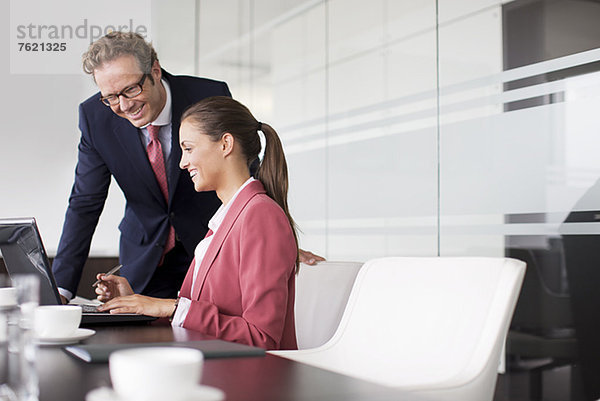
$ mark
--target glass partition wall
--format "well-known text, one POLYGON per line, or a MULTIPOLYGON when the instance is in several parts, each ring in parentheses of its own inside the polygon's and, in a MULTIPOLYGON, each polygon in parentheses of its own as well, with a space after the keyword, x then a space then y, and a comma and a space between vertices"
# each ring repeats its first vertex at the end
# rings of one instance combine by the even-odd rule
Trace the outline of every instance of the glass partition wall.
POLYGON ((363 260, 382 255, 401 254, 429 255, 438 253, 438 166, 436 6, 433 1, 320 1, 223 1, 199 1, 199 44, 198 74, 227 80, 234 96, 249 105, 260 119, 272 123, 282 138, 289 164, 291 209, 301 231, 301 246, 332 259, 363 260), (223 39, 214 37, 224 30, 228 32, 223 39), (230 22, 226 28, 216 22, 226 20, 230 22))
MULTIPOLYGON (((597 156, 600 136, 600 2, 579 0, 370 0, 318 0, 296 1, 244 0, 199 0, 189 6, 197 18, 194 69, 198 75, 227 80, 235 97, 249 105, 259 119, 272 123, 282 137, 289 162, 291 209, 301 231, 301 246, 334 260, 359 260, 391 255, 444 255, 513 256, 529 262, 528 274, 509 340, 509 367, 527 367, 527 360, 546 357, 551 361, 534 365, 542 377, 578 361, 575 371, 593 372, 600 352, 598 318, 600 274, 596 273, 600 211, 600 160, 597 156), (545 355, 536 355, 523 335, 552 344, 545 355), (552 349, 558 342, 564 349, 552 349)), ((552 394, 563 399, 580 397, 585 390, 600 397, 595 386, 577 379, 552 394)), ((546 387, 532 380, 528 390, 534 395, 546 387)))

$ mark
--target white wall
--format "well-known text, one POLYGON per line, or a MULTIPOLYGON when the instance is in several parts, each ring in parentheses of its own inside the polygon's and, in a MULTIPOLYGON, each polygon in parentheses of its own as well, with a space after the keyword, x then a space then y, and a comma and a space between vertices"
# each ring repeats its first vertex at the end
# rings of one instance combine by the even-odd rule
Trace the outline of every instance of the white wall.
MULTIPOLYGON (((36 217, 49 254, 53 255, 56 251, 74 175, 79 138, 77 105, 97 91, 92 79, 83 73, 63 74, 22 74, 10 72, 9 62, 11 54, 9 42, 13 34, 5 29, 0 37, 0 51, 5 62, 0 65, 0 86, 5 94, 1 101, 3 128, 0 134, 0 217, 31 216, 36 217)), ((193 32, 195 21, 194 10, 195 0, 181 1, 175 10, 166 1, 146 1, 152 12, 152 20, 150 36, 165 68, 178 74, 194 74, 194 40, 193 32)), ((124 208, 124 200, 119 187, 113 184, 92 244, 91 255, 118 255, 118 227, 124 208)), ((6 28, 10 24, 10 1, 1 1, 0 6, 0 18, 6 28)), ((115 8, 114 17, 122 17, 119 10, 115 8)), ((43 62, 45 56, 41 53, 37 59, 43 62)))
MULTIPOLYGON (((4 29, 0 39, 0 51, 4 62, 0 64, 0 85, 4 94, 1 101, 2 125, 0 148, 0 217, 35 216, 50 253, 56 248, 68 197, 72 183, 78 139, 77 121, 77 107, 79 102, 93 93, 93 85, 89 78, 82 74, 78 75, 23 75, 10 73, 10 55, 8 29, 4 29)), ((0 16, 3 26, 8 27, 10 22, 9 1, 2 1, 0 5, 0 16)), ((97 249, 107 250, 114 247, 105 236, 98 236, 97 249)), ((99 229, 102 235, 111 232, 103 224, 99 229)))

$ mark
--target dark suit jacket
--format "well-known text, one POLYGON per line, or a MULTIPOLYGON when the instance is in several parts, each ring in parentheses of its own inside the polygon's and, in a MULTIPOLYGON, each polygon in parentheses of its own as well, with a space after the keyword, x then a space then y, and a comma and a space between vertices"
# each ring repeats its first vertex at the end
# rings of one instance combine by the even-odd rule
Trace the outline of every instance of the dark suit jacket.
POLYGON ((295 284, 295 264, 298 251, 288 218, 276 202, 267 195, 261 182, 257 180, 250 183, 238 194, 214 236, 199 267, 194 287, 192 288, 194 268, 190 267, 181 288, 180 296, 193 300, 182 327, 199 331, 224 340, 244 343, 268 349, 297 349, 294 316, 295 284))
POLYGON ((231 96, 226 83, 187 76, 172 76, 163 70, 163 77, 169 83, 172 96, 172 148, 170 160, 169 201, 168 206, 161 193, 139 136, 139 130, 128 121, 114 114, 111 109, 99 102, 99 92, 83 102, 79 108, 79 127, 81 131, 78 160, 75 177, 56 258, 53 263, 53 270, 58 286, 67 289, 75 294, 90 247, 91 240, 106 199, 111 178, 115 179, 126 197, 126 206, 124 216, 119 226, 121 232, 120 249, 121 274, 128 279, 136 293, 141 292, 146 286, 161 259, 170 223, 174 227, 177 237, 190 255, 207 230, 207 223, 221 203, 213 192, 196 193, 190 177, 179 168, 181 153, 179 142, 180 117, 185 108, 206 97, 219 95, 231 96))

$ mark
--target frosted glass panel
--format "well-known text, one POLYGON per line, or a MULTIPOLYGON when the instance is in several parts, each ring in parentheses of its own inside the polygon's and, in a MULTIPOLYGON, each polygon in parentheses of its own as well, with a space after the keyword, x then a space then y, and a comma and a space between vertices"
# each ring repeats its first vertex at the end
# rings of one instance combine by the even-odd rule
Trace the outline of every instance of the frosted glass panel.
POLYGON ((440 141, 440 254, 502 254, 504 247, 521 243, 530 245, 530 239, 517 239, 527 235, 558 236, 565 228, 562 223, 574 206, 588 209, 578 200, 598 179, 600 165, 590 150, 597 146, 598 140, 592 133, 598 121, 597 113, 591 112, 598 104, 598 72, 578 73, 582 67, 591 65, 600 59, 597 48, 503 70, 503 65, 511 61, 511 42, 501 42, 502 26, 498 17, 501 13, 496 8, 489 8, 440 28, 440 141), (460 31, 480 31, 476 39, 463 40, 460 31), (534 223, 524 224, 520 215, 541 215, 534 223), (466 75, 466 64, 472 62, 466 75))
MULTIPOLYGON (((386 40, 392 41, 408 39, 414 35, 426 32, 433 32, 433 28, 436 23, 436 2, 431 0, 424 1, 406 0, 387 0, 384 5, 385 12, 384 29, 386 36, 386 40)), ((412 49, 418 51, 420 47, 416 46, 412 49)))
POLYGON ((329 41, 329 56, 332 64, 364 52, 369 52, 379 47, 383 44, 385 8, 386 0, 371 0, 367 3, 361 0, 332 0, 328 2, 329 11, 328 15, 329 41))
MULTIPOLYGON (((600 4, 586 1, 507 1, 499 2, 462 0, 455 2, 439 2, 439 181, 439 252, 441 256, 462 255, 509 256, 525 260, 528 269, 511 328, 517 332, 577 343, 578 358, 573 351, 564 363, 576 363, 582 368, 586 399, 597 399, 600 395, 597 377, 600 372, 600 362, 595 351, 600 333, 597 317, 600 300, 597 289, 600 284, 600 253, 597 246, 600 236, 600 162, 595 151, 598 147, 600 54, 600 4)), ((555 356, 552 351, 535 355, 528 351, 528 342, 512 347, 512 337, 509 333, 507 349, 512 358, 510 368, 527 368, 520 362, 555 356)), ((578 386, 579 378, 573 369, 571 391, 578 386)), ((572 394, 554 395, 559 399, 579 399, 572 394)))
MULTIPOLYGON (((380 53, 370 53, 363 56, 351 59, 342 63, 336 64, 330 67, 328 88, 330 101, 329 108, 329 112, 335 115, 343 113, 347 113, 357 108, 367 106, 371 106, 384 100, 384 83, 383 66, 384 60, 380 53)), ((331 122, 339 126, 340 124, 335 120, 331 122)), ((347 117, 352 118, 354 115, 347 117)))

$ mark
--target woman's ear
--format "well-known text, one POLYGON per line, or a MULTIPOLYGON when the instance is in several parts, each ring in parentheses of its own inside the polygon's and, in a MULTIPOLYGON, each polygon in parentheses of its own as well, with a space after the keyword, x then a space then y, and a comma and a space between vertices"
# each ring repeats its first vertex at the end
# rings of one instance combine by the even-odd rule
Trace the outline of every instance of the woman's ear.
POLYGON ((221 137, 221 141, 222 153, 224 157, 225 157, 229 155, 233 152, 235 142, 235 138, 230 133, 226 133, 221 137))

